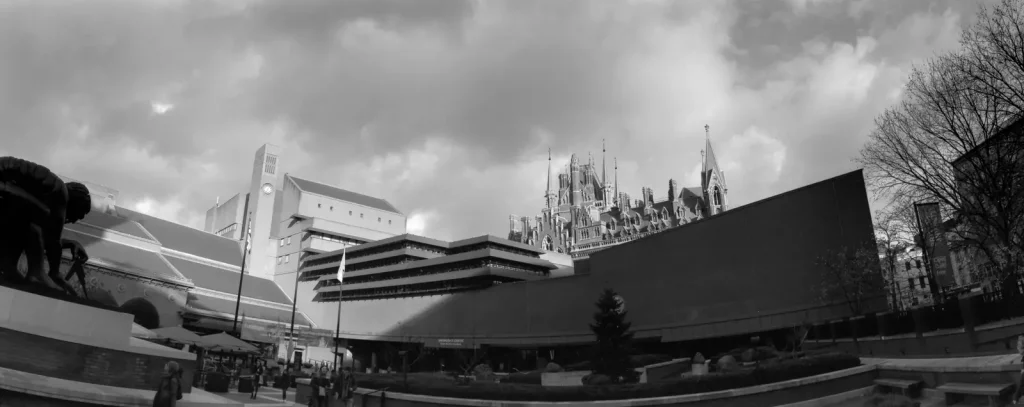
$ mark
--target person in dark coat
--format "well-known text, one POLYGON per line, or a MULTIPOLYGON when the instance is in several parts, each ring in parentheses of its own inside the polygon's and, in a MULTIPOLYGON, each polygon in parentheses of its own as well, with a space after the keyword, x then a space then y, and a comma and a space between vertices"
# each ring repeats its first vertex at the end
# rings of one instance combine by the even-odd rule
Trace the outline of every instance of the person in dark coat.
POLYGON ((322 371, 318 371, 311 380, 310 385, 312 389, 311 401, 312 401, 311 405, 315 407, 327 407, 328 394, 330 393, 331 381, 326 378, 326 374, 322 371))
POLYGON ((354 375, 352 372, 350 367, 345 367, 342 372, 335 380, 333 390, 339 400, 341 400, 344 406, 351 407, 354 402, 354 396, 356 388, 357 388, 354 375))
POLYGON ((50 282, 74 295, 73 289, 60 276, 61 255, 64 249, 70 249, 74 260, 84 263, 88 256, 81 244, 75 241, 61 238, 64 225, 75 223, 83 218, 91 211, 92 203, 88 188, 77 182, 65 182, 44 166, 13 157, 0 157, 0 230, 5 231, 0 236, 0 270, 9 280, 21 280, 17 267, 18 260, 24 252, 28 261, 28 272, 24 279, 31 280, 50 286, 50 282), (49 269, 48 278, 44 271, 44 260, 49 269))
POLYGON ((164 370, 164 375, 161 380, 153 401, 153 407, 175 407, 177 401, 182 398, 181 379, 181 371, 179 366, 176 362, 172 361, 166 364, 164 370))
POLYGON ((288 389, 290 388, 292 381, 292 377, 291 366, 285 368, 285 371, 282 373, 281 380, 283 384, 282 387, 282 400, 286 400, 287 396, 288 389))
POLYGON ((252 388, 251 399, 256 399, 261 383, 265 369, 263 363, 257 362, 254 371, 253 384, 252 388))

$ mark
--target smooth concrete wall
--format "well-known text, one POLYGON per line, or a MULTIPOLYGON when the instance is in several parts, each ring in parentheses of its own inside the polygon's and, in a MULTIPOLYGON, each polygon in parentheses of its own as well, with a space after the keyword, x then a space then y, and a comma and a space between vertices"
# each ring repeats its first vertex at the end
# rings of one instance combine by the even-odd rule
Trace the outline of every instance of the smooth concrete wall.
MULTIPOLYGON (((594 311, 594 302, 604 288, 611 288, 623 295, 627 313, 638 338, 661 337, 664 342, 756 332, 851 316, 845 304, 822 304, 812 282, 820 280, 821 271, 815 260, 833 250, 862 244, 873 238, 873 229, 863 177, 856 171, 733 210, 723 214, 596 253, 590 257, 591 274, 502 285, 479 291, 448 295, 345 302, 342 311, 342 336, 359 339, 396 338, 460 338, 477 343, 538 346, 569 343, 589 343, 593 338, 588 326, 594 311)), ((883 300, 868 308, 885 308, 883 300)))
POLYGON ((85 343, 96 346, 120 349, 128 346, 133 318, 131 314, 121 313, 54 299, 6 287, 0 285, 0 327, 61 340, 85 343))

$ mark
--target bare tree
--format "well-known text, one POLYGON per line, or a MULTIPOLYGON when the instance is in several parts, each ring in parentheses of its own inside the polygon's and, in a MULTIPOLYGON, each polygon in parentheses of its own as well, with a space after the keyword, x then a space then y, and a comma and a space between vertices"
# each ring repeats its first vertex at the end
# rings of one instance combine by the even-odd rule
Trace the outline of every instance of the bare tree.
POLYGON ((823 269, 822 278, 817 287, 821 300, 826 303, 832 303, 838 299, 844 301, 853 315, 862 315, 871 301, 885 294, 885 283, 879 261, 879 254, 875 242, 867 242, 857 247, 844 248, 826 254, 819 259, 818 263, 823 269))
POLYGON ((875 191, 897 204, 906 206, 915 202, 939 202, 945 219, 957 220, 954 242, 976 250, 991 264, 1006 294, 1016 295, 1016 275, 1024 263, 1021 233, 1024 228, 1024 184, 1021 180, 1024 145, 1020 137, 1024 104, 1024 10, 1021 2, 1005 0, 992 10, 982 8, 977 22, 963 31, 960 51, 941 55, 914 69, 905 88, 904 101, 881 114, 858 160, 865 168, 869 183, 875 191))
POLYGON ((903 294, 899 287, 897 276, 900 265, 899 257, 910 245, 912 234, 905 218, 905 208, 898 207, 876 212, 874 224, 876 240, 881 262, 883 277, 886 283, 893 309, 898 310, 903 302, 903 294))

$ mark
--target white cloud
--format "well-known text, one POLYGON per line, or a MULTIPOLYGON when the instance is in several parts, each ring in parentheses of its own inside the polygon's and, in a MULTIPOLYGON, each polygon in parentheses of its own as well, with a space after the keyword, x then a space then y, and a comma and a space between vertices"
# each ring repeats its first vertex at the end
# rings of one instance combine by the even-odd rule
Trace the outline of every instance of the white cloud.
POLYGON ((148 196, 144 196, 131 202, 121 203, 136 211, 159 218, 183 224, 198 229, 202 229, 205 215, 201 215, 197 212, 187 210, 185 205, 180 200, 175 197, 163 200, 158 200, 148 196))
POLYGON ((417 235, 430 237, 428 228, 433 219, 437 216, 435 212, 413 212, 408 216, 406 224, 407 233, 417 235))
POLYGON ((558 173, 572 152, 585 160, 589 151, 600 162, 601 139, 608 139, 608 177, 613 177, 612 157, 619 157, 619 189, 635 196, 644 185, 664 195, 669 177, 686 186, 699 185, 700 150, 704 147, 704 124, 710 124, 717 157, 728 176, 732 204, 746 203, 847 170, 876 114, 895 100, 909 64, 955 44, 961 13, 917 4, 898 15, 879 15, 866 0, 838 8, 830 1, 803 0, 774 5, 776 14, 797 11, 832 20, 820 25, 782 23, 759 16, 759 24, 735 24, 753 7, 745 2, 543 2, 538 5, 513 0, 477 3, 468 9, 453 1, 425 7, 404 6, 358 9, 345 2, 310 2, 287 7, 211 3, 207 12, 171 4, 128 3, 37 13, 32 3, 19 4, 10 14, 42 17, 6 28, 18 34, 0 38, 0 87, 11 90, 0 96, 0 143, 6 152, 47 163, 58 172, 117 188, 125 198, 153 213, 192 223, 215 199, 246 189, 255 149, 268 142, 282 147, 284 171, 387 199, 410 216, 409 229, 442 238, 461 238, 487 233, 504 235, 509 214, 536 215, 543 202, 549 147, 558 173), (844 35, 823 35, 815 26, 853 24, 844 35), (99 47, 109 58, 82 58, 79 50, 99 47), (843 9, 859 18, 854 24, 827 11, 843 9), (772 32, 772 24, 784 26, 785 36, 772 32), (769 55, 754 51, 775 48, 769 55))
POLYGON ((151 102, 151 108, 153 113, 159 115, 165 114, 174 108, 174 105, 169 103, 151 102))

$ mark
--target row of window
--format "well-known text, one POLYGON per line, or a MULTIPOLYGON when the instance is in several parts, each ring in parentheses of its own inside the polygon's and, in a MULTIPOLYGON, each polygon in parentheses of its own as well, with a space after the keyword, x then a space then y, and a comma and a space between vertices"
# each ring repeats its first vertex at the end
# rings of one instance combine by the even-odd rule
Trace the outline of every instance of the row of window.
POLYGON ((926 289, 928 286, 928 281, 925 276, 919 276, 921 277, 913 278, 914 277, 910 278, 907 279, 908 283, 910 289, 915 289, 915 280, 919 281, 920 287, 922 289, 926 289))
POLYGON ((484 259, 455 264, 447 264, 404 270, 353 277, 346 277, 345 282, 353 284, 384 281, 411 277, 431 275, 488 267, 497 268, 539 276, 547 275, 549 271, 546 269, 517 264, 510 262, 497 259, 484 259))
MULTIPOLYGON (((364 213, 360 213, 359 216, 362 220, 364 217, 364 213)), ((382 218, 378 216, 377 220, 379 223, 382 222, 382 218)), ((317 207, 322 209, 322 204, 318 202, 317 207)), ((351 211, 348 211, 348 215, 351 216, 353 215, 353 211, 349 210, 351 211)), ((330 206, 328 210, 333 211, 334 207, 335 206, 330 206)), ((389 219, 387 224, 391 225, 393 221, 389 219)))
MULTIPOLYGON (((425 283, 400 287, 388 287, 345 291, 343 300, 349 300, 368 299, 386 297, 396 297, 417 296, 448 293, 467 290, 481 289, 506 282, 499 278, 485 278, 483 279, 473 279, 425 283)), ((319 301, 337 301, 339 293, 335 292, 319 294, 319 301)))

